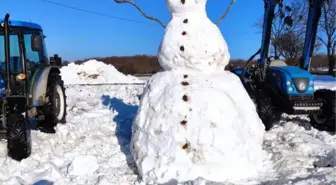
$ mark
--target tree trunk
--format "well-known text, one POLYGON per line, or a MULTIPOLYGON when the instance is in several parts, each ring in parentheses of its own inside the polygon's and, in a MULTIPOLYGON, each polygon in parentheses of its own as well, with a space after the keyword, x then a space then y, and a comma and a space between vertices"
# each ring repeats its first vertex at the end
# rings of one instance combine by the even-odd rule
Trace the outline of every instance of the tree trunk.
POLYGON ((335 66, 335 62, 336 58, 335 55, 332 55, 328 56, 329 65, 329 69, 328 73, 331 75, 335 76, 334 68, 335 66))

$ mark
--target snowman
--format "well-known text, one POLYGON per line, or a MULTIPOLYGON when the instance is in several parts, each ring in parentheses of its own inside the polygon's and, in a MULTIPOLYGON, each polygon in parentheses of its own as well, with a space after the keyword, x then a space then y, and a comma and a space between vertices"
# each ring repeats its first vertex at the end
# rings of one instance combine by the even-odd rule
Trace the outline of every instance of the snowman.
MULTIPOLYGON (((223 68, 229 63, 230 56, 226 42, 217 26, 211 22, 206 13, 206 0, 167 0, 167 4, 172 16, 171 20, 165 29, 165 33, 158 52, 159 63, 164 70, 153 75, 146 83, 137 113, 132 126, 132 135, 130 149, 142 181, 146 184, 162 184, 173 180, 184 182, 201 178, 211 181, 220 182, 240 182, 257 176, 264 169, 266 153, 262 149, 262 145, 265 129, 257 113, 253 103, 237 76, 223 68)), ((128 1, 122 1, 134 4, 145 17, 149 18, 135 3, 128 1)))

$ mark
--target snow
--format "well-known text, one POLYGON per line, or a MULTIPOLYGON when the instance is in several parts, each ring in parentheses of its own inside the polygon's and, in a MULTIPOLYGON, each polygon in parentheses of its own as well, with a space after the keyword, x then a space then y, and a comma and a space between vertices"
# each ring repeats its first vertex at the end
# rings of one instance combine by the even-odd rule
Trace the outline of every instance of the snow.
MULTIPOLYGON (((32 156, 19 162, 10 159, 6 153, 6 141, 0 141, 0 184, 13 185, 29 184, 80 185, 104 185, 108 184, 131 185, 158 184, 162 183, 177 184, 185 183, 190 184, 270 185, 336 184, 336 136, 326 132, 317 131, 309 126, 309 118, 302 116, 292 116, 284 115, 280 123, 266 133, 252 103, 237 76, 229 72, 223 70, 229 61, 230 56, 226 43, 219 30, 206 16, 205 8, 206 0, 189 1, 167 0, 173 17, 167 28, 158 53, 159 62, 166 71, 158 73, 151 77, 145 87, 128 85, 120 86, 107 85, 99 86, 78 86, 75 84, 138 83, 144 82, 135 77, 118 72, 114 67, 92 59, 81 65, 70 64, 60 70, 65 81, 68 107, 67 123, 56 127, 56 134, 47 134, 32 130, 32 156)), ((316 88, 335 88, 333 81, 327 83, 323 80, 315 79, 316 88)))
POLYGON ((332 76, 328 75, 315 75, 314 78, 314 82, 315 90, 323 89, 327 89, 336 90, 336 78, 332 76))
POLYGON ((57 185, 77 185, 81 184, 85 185, 102 184, 127 184, 136 181, 138 175, 134 174, 129 150, 128 145, 130 141, 130 131, 131 121, 134 116, 139 101, 137 96, 142 92, 142 87, 134 86, 71 86, 66 89, 68 108, 67 123, 63 125, 58 125, 56 129, 56 134, 47 134, 34 130, 32 132, 32 140, 33 144, 32 155, 28 158, 19 162, 10 159, 6 154, 6 141, 0 141, 0 184, 21 184, 17 182, 24 184, 37 184, 43 181, 50 181, 57 185))
POLYGON ((68 172, 69 175, 73 175, 82 176, 93 175, 95 171, 97 171, 99 167, 98 164, 97 159, 95 156, 89 155, 84 155, 80 156, 77 156, 72 162, 69 167, 68 172))
MULTIPOLYGON (((130 152, 131 132, 131 125, 140 104, 138 97, 144 90, 142 86, 127 85, 119 86, 106 85, 102 86, 73 86, 69 85, 66 90, 68 107, 67 123, 63 125, 57 125, 56 134, 47 134, 34 130, 32 132, 33 151, 30 157, 20 162, 10 159, 6 154, 6 141, 0 140, 0 184, 9 185, 108 185, 114 184, 119 185, 146 185, 138 181, 139 175, 135 167, 135 163, 130 152)), ((271 158, 267 173, 261 173, 248 183, 218 183, 207 181, 207 185, 246 185, 250 184, 257 185, 308 185, 319 184, 332 185, 336 184, 336 169, 335 164, 336 136, 326 132, 322 132, 310 127, 309 120, 306 116, 293 116, 283 115, 282 122, 264 135, 263 148, 271 158)), ((200 178, 192 182, 194 185, 204 183, 204 179, 200 178)), ((230 172, 239 175, 239 171, 230 172)), ((177 184, 174 180, 171 185, 177 184)))
POLYGON ((238 77, 229 71, 222 71, 214 73, 200 73, 196 71, 185 69, 161 72, 152 76, 144 90, 138 112, 133 124, 131 148, 139 173, 146 184, 162 184, 174 179, 181 182, 195 179, 199 177, 218 182, 225 181, 240 181, 256 176, 264 170, 264 163, 267 159, 267 155, 262 149, 263 136, 265 128, 257 114, 253 103, 244 89, 238 77), (184 95, 188 97, 187 101, 182 99, 184 95), (182 85, 181 82, 187 82, 187 85, 182 85), (230 173, 233 171, 239 171, 239 173, 230 173))
POLYGON ((76 63, 71 63, 67 66, 62 67, 61 70, 62 76, 64 77, 64 81, 65 85, 72 84, 91 84, 96 83, 94 84, 109 83, 142 83, 143 81, 133 76, 129 75, 125 75, 117 70, 113 65, 108 65, 100 61, 94 60, 89 60, 78 66, 76 63))
POLYGON ((186 1, 184 5, 182 4, 180 0, 168 0, 168 6, 172 12, 172 19, 167 26, 165 32, 162 42, 161 42, 158 54, 158 60, 163 69, 166 70, 181 68, 195 69, 201 71, 211 71, 224 70, 225 66, 229 63, 230 56, 227 45, 218 27, 206 16, 205 7, 206 0, 196 1, 186 1))

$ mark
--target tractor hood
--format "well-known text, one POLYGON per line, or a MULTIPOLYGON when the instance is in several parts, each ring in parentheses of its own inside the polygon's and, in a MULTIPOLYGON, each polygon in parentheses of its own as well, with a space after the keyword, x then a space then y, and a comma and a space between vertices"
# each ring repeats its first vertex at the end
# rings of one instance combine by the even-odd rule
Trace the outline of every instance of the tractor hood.
POLYGON ((283 66, 279 67, 269 67, 270 71, 278 71, 284 73, 284 74, 292 79, 297 78, 307 78, 312 79, 313 76, 307 71, 298 67, 292 66, 283 66))

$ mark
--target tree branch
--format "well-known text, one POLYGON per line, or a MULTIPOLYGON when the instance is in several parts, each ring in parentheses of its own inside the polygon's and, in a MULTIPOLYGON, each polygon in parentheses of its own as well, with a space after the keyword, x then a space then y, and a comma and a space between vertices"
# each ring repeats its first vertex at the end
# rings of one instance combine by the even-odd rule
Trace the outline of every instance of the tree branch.
POLYGON ((319 40, 327 47, 328 45, 320 36, 316 35, 316 38, 319 40))
POLYGON ((113 0, 117 3, 127 3, 131 4, 139 10, 140 12, 144 17, 153 21, 155 21, 160 24, 163 28, 166 28, 166 26, 158 19, 154 17, 150 16, 149 16, 145 13, 144 12, 136 3, 131 0, 113 0))
POLYGON ((227 16, 231 9, 236 0, 231 0, 230 4, 226 11, 220 18, 216 23, 216 25, 219 25, 223 19, 227 16))

